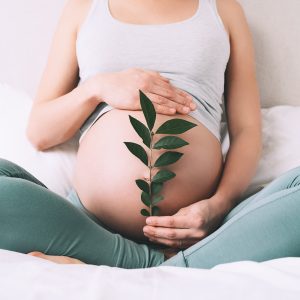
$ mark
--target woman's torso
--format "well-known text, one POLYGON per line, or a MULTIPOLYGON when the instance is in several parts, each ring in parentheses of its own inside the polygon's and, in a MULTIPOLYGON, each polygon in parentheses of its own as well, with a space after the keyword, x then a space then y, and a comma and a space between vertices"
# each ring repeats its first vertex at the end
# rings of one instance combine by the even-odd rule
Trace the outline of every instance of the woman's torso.
MULTIPOLYGON (((176 177, 165 184, 161 193, 166 198, 158 204, 162 215, 174 214, 180 208, 210 196, 214 192, 222 171, 222 156, 219 138, 219 130, 225 70, 228 57, 229 46, 225 30, 221 25, 211 0, 202 0, 195 15, 185 21, 160 25, 138 25, 128 24, 114 19, 110 13, 107 0, 94 0, 86 20, 83 24, 77 40, 77 51, 81 82, 99 72, 119 71, 125 68, 137 67, 155 70, 169 78, 174 85, 187 91, 198 101, 198 110, 187 115, 178 114, 171 116, 157 114, 156 128, 166 120, 176 117, 183 118, 199 125, 180 136, 190 143, 179 150, 185 153, 180 160, 167 168, 176 173, 176 177)), ((139 214, 141 208, 145 208, 140 199, 140 192, 134 180, 148 175, 149 171, 139 160, 132 155, 124 145, 124 140, 142 144, 129 122, 129 114, 144 122, 142 111, 119 110, 111 108, 92 127, 81 142, 78 154, 73 183, 83 204, 109 226, 128 237, 138 239, 143 239, 142 229, 145 218, 139 214)), ((156 150, 154 158, 163 152, 156 150)))
MULTIPOLYGON (((99 72, 112 72, 135 67, 158 71, 164 76, 168 78, 173 85, 188 92, 194 97, 197 109, 188 113, 203 123, 220 140, 220 124, 221 120, 224 85, 224 74, 230 53, 230 46, 228 34, 217 11, 215 0, 179 1, 175 2, 184 3, 186 7, 192 7, 192 16, 182 21, 172 22, 167 24, 149 25, 133 24, 121 21, 115 18, 111 7, 117 7, 121 1, 103 0, 93 0, 87 17, 79 31, 76 44, 76 51, 78 60, 80 80, 79 84, 99 72)), ((123 8, 123 18, 128 17, 129 12, 125 13, 123 8)), ((139 14, 138 19, 144 19, 139 14)))

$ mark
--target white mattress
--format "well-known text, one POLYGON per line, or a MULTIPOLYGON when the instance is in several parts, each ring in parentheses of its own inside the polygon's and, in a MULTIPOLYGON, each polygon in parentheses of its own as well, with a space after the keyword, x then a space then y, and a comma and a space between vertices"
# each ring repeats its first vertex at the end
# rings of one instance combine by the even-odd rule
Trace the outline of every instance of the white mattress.
POLYGON ((16 299, 20 300, 35 299, 41 300, 68 299, 77 300, 126 299, 135 300, 162 299, 166 300, 187 299, 208 300, 212 299, 267 300, 281 300, 300 299, 300 258, 291 257, 272 260, 261 263, 249 261, 221 264, 211 269, 196 269, 166 266, 153 268, 128 270, 104 266, 84 265, 68 265, 58 264, 39 258, 11 251, 0 250, 0 299, 16 299))

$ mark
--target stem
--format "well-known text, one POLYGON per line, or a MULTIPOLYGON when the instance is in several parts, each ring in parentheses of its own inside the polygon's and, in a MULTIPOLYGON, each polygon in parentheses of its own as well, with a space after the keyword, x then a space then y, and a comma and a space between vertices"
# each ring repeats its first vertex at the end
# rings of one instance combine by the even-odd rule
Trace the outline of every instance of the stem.
POLYGON ((153 167, 152 166, 152 147, 153 137, 154 133, 152 131, 150 135, 151 135, 150 150, 150 163, 149 170, 150 174, 149 178, 150 177, 149 181, 150 181, 149 189, 150 193, 150 216, 152 216, 152 198, 151 189, 152 175, 151 171, 153 167))

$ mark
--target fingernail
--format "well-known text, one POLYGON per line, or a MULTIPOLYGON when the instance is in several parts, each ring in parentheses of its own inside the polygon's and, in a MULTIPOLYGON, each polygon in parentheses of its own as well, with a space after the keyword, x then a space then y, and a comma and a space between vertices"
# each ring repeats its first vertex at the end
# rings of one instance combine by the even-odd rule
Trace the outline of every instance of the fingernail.
POLYGON ((190 110, 190 108, 186 106, 182 109, 186 112, 189 112, 190 110))
POLYGON ((152 224, 152 220, 148 218, 146 220, 147 225, 148 224, 152 224))

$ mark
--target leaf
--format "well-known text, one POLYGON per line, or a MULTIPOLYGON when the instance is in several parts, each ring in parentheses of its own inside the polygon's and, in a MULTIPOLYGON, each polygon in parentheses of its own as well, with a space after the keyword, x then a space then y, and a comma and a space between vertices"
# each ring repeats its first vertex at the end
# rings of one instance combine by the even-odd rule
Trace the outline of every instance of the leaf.
POLYGON ((149 211, 145 209, 141 209, 140 213, 144 216, 150 216, 150 215, 149 211))
POLYGON ((151 137, 149 129, 141 122, 135 118, 130 115, 129 114, 129 118, 132 125, 137 133, 142 139, 144 144, 149 148, 150 148, 151 141, 151 137))
POLYGON ((156 133, 163 134, 179 134, 184 132, 198 125, 185 120, 184 119, 174 118, 175 119, 171 119, 165 122, 157 129, 156 133))
POLYGON ((158 141, 154 144, 153 148, 156 149, 162 149, 160 148, 167 149, 172 149, 179 148, 183 146, 190 144, 181 138, 174 136, 166 136, 164 137, 163 137, 158 141))
POLYGON ((124 143, 132 154, 133 154, 137 157, 147 166, 148 166, 148 156, 144 148, 138 144, 130 142, 124 142, 124 143))
POLYGON ((144 204, 149 207, 151 204, 151 199, 149 194, 144 192, 144 190, 141 194, 141 199, 144 204))
POLYGON ((152 215, 157 216, 159 215, 159 207, 157 206, 153 206, 152 209, 152 215))
POLYGON ((163 183, 161 182, 153 182, 152 180, 151 185, 151 194, 154 195, 160 192, 163 186, 163 183))
POLYGON ((161 170, 153 177, 152 182, 157 183, 161 183, 171 179, 177 175, 173 172, 165 169, 163 170, 161 170))
POLYGON ((144 115, 148 126, 149 130, 152 131, 156 118, 156 112, 153 104, 151 100, 140 90, 139 89, 140 97, 140 104, 144 115))
POLYGON ((159 202, 164 199, 164 196, 162 195, 159 195, 155 196, 152 200, 152 205, 154 205, 158 203, 159 202))
POLYGON ((134 181, 136 182, 136 183, 139 188, 143 191, 149 194, 149 187, 148 183, 144 180, 139 179, 134 181))
POLYGON ((154 167, 166 166, 167 165, 175 163, 176 161, 180 159, 180 158, 183 154, 183 153, 175 151, 166 151, 159 157, 158 158, 155 162, 154 167))

